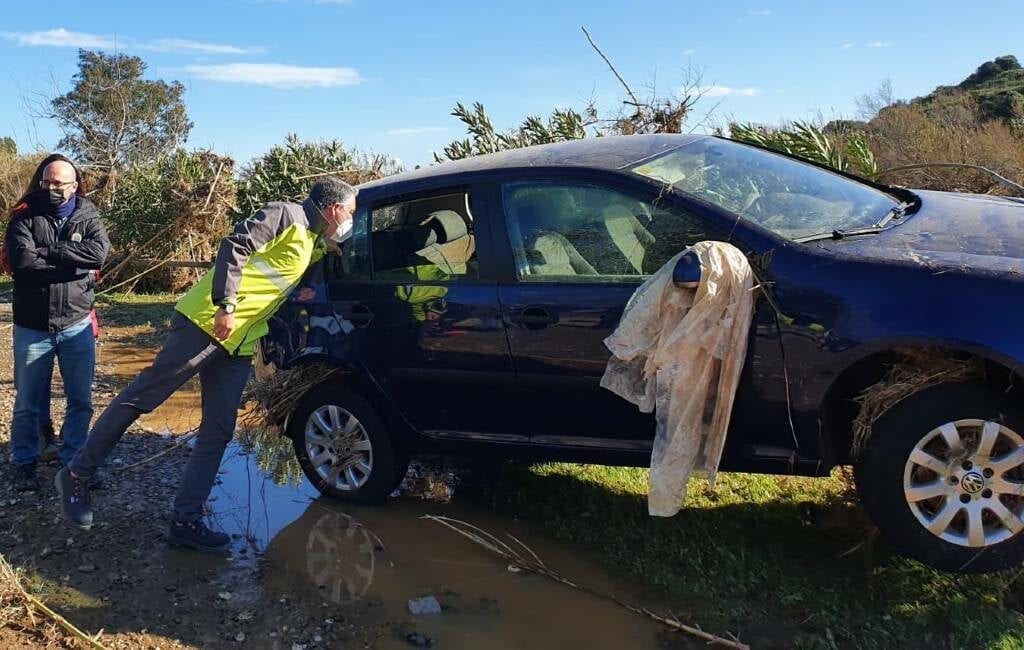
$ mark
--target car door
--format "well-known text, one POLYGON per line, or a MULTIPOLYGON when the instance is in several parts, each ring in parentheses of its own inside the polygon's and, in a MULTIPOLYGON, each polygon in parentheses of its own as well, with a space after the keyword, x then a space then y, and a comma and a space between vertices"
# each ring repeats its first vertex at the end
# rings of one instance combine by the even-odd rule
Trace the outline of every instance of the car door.
POLYGON ((485 198, 476 186, 468 185, 445 187, 409 195, 374 198, 366 207, 369 245, 372 269, 372 295, 354 306, 368 335, 366 363, 373 376, 410 424, 420 432, 443 439, 487 440, 515 434, 501 415, 509 406, 503 396, 514 375, 489 253, 491 239, 485 198))
MULTIPOLYGON (((696 214, 646 191, 623 183, 536 179, 505 183, 500 192, 512 272, 498 287, 519 387, 521 426, 530 431, 534 445, 602 449, 649 449, 654 435, 654 418, 598 385, 610 355, 603 342, 616 328, 629 299, 644 279, 689 245, 704 239, 723 239, 696 214)), ((773 376, 767 381, 777 384, 782 375, 777 330, 772 313, 759 300, 750 348, 729 437, 742 445, 773 440, 779 433, 765 435, 763 414, 769 411, 778 425, 785 422, 785 403, 755 404, 764 391, 759 379, 767 368, 773 376)))

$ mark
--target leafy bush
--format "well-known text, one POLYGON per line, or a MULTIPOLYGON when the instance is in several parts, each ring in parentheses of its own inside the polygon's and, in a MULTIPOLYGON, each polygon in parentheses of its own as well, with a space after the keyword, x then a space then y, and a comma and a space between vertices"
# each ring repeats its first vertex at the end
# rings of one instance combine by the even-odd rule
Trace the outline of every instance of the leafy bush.
POLYGON ((237 202, 240 217, 246 218, 271 201, 289 201, 300 202, 304 200, 316 179, 329 174, 337 175, 354 185, 401 171, 396 161, 388 156, 365 154, 353 149, 347 149, 339 140, 302 142, 295 134, 287 136, 285 143, 275 146, 244 169, 238 185, 237 202))

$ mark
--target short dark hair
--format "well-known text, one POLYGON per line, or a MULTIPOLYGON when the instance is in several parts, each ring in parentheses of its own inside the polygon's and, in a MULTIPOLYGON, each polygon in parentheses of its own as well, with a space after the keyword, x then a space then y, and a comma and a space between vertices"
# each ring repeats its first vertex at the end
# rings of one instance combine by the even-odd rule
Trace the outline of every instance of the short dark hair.
POLYGON ((357 192, 356 188, 335 176, 325 176, 313 184, 309 194, 309 199, 314 205, 322 210, 327 208, 336 203, 344 203, 356 196, 357 192))

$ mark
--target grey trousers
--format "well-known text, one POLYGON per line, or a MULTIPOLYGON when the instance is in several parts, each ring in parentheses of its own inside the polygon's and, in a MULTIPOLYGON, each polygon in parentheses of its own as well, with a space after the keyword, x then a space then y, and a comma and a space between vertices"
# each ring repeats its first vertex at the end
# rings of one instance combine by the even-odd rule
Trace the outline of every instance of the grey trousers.
POLYGON ((130 425, 141 415, 153 411, 192 377, 199 373, 201 385, 201 421, 196 440, 174 501, 174 516, 177 521, 189 522, 198 518, 213 486, 226 446, 233 437, 238 406, 251 369, 251 357, 232 356, 202 330, 176 311, 171 320, 168 338, 151 366, 142 371, 134 381, 111 402, 96 421, 84 446, 68 466, 77 477, 89 478, 100 468, 130 425))

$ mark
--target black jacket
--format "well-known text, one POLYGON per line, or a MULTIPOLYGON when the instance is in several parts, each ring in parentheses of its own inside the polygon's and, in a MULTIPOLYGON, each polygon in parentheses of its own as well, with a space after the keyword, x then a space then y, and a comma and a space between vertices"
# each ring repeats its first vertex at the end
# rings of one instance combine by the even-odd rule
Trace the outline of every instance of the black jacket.
POLYGON ((14 280, 13 318, 15 325, 42 331, 60 331, 80 321, 89 315, 94 303, 94 280, 90 271, 100 269, 110 250, 109 238, 95 205, 85 197, 78 197, 76 208, 58 231, 56 220, 39 207, 39 201, 31 200, 25 208, 15 212, 7 228, 5 242, 14 280))

